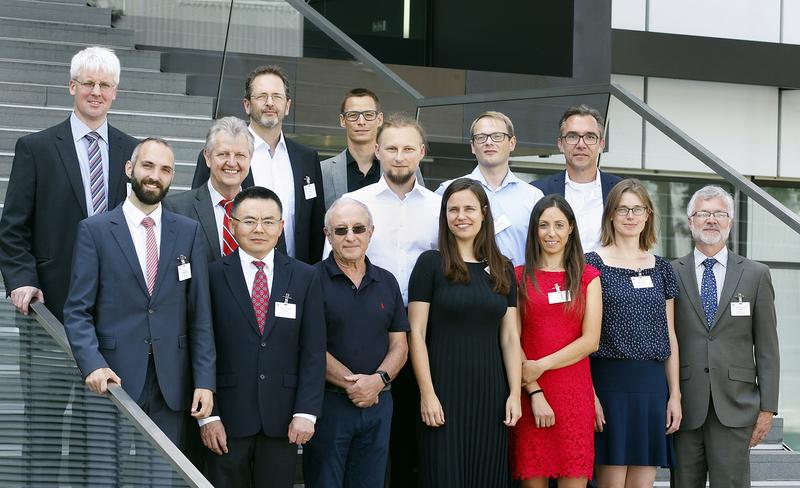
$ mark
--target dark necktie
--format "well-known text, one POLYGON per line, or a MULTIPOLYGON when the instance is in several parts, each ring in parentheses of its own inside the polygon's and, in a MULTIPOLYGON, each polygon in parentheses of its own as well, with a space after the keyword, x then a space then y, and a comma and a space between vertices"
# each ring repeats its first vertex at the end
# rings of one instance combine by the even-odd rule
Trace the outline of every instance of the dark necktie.
POLYGON ((251 262, 258 268, 254 280, 251 298, 260 334, 263 334, 268 312, 269 295, 268 282, 264 269, 265 263, 261 261, 255 261, 251 262))
POLYGON ((91 216, 106 211, 107 207, 105 191, 105 181, 102 162, 102 156, 99 143, 100 135, 95 131, 89 133, 85 136, 89 143, 87 150, 90 174, 90 191, 92 202, 91 216))
POLYGON ((718 262, 713 258, 707 258, 702 263, 705 268, 703 272, 701 284, 700 296, 708 326, 709 330, 712 326, 717 309, 717 286, 715 277, 713 271, 713 266, 718 262))

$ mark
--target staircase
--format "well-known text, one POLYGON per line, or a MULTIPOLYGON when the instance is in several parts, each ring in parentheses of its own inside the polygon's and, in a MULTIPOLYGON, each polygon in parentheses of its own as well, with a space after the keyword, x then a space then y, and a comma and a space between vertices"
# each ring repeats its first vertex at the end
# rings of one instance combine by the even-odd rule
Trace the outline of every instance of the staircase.
POLYGON ((186 74, 161 72, 161 53, 135 49, 135 33, 131 30, 111 28, 111 9, 89 7, 84 0, 0 0, 0 202, 4 201, 16 140, 23 135, 49 127, 66 119, 71 111, 73 102, 68 90, 70 58, 83 47, 96 44, 113 48, 122 65, 118 94, 108 118, 112 125, 137 138, 156 136, 165 138, 172 144, 176 159, 176 171, 172 191, 189 189, 198 152, 202 149, 206 132, 210 126, 213 103, 211 97, 186 96, 186 74))

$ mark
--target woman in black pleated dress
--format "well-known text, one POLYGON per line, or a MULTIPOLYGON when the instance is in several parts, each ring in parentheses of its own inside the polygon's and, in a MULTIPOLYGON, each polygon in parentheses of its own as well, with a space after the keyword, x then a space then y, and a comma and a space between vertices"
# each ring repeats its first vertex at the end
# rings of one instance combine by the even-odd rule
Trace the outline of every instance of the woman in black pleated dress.
POLYGON ((502 488, 508 486, 509 477, 507 428, 514 425, 521 415, 520 396, 521 358, 516 309, 516 290, 513 269, 509 261, 500 254, 494 239, 494 225, 486 194, 478 182, 464 178, 453 182, 444 193, 440 214, 439 251, 428 251, 420 256, 412 273, 409 286, 410 353, 421 396, 421 427, 419 456, 420 486, 434 488, 502 488))

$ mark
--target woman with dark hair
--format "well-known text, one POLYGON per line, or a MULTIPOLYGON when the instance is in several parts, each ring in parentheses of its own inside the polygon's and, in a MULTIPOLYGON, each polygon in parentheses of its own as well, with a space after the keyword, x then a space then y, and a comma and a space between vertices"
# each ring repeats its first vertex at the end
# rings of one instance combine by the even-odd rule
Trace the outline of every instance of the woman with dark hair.
POLYGON ((523 408, 522 417, 511 433, 512 471, 514 478, 522 479, 521 488, 547 487, 549 478, 559 478, 558 487, 585 487, 592 474, 594 458, 594 399, 588 356, 598 348, 602 315, 601 289, 598 270, 585 264, 574 213, 564 197, 555 194, 541 198, 534 207, 530 219, 525 255, 525 265, 516 268, 519 291, 523 356, 523 394, 531 408, 523 408))
POLYGON ((495 242, 493 220, 487 196, 478 181, 463 178, 454 181, 444 193, 440 212, 439 251, 426 251, 419 257, 411 276, 409 287, 410 355, 421 394, 420 486, 440 488, 501 488, 509 485, 507 427, 515 425, 520 416, 521 361, 516 308, 516 289, 511 264, 499 251, 495 242))
POLYGON ((591 356, 592 374, 596 396, 596 429, 595 444, 598 486, 654 486, 657 466, 672 467, 672 433, 678 430, 682 417, 679 378, 678 346, 674 326, 673 300, 679 292, 670 262, 649 252, 656 240, 654 207, 646 189, 638 179, 625 179, 617 184, 608 195, 604 209, 601 231, 601 249, 586 255, 587 262, 601 271, 603 315, 599 350, 591 356))

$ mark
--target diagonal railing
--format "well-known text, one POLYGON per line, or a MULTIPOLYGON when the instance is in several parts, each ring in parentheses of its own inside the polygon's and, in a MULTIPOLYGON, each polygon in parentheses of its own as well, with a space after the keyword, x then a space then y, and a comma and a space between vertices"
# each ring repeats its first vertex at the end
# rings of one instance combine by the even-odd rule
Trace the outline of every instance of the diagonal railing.
MULTIPOLYGON (((108 388, 108 396, 116 406, 148 441, 154 446, 181 476, 188 485, 193 488, 213 488, 213 486, 156 425, 128 394, 121 386, 111 383, 108 388)), ((34 317, 43 328, 66 353, 72 358, 71 349, 62 324, 40 301, 31 304, 31 309, 35 312, 34 317)))

